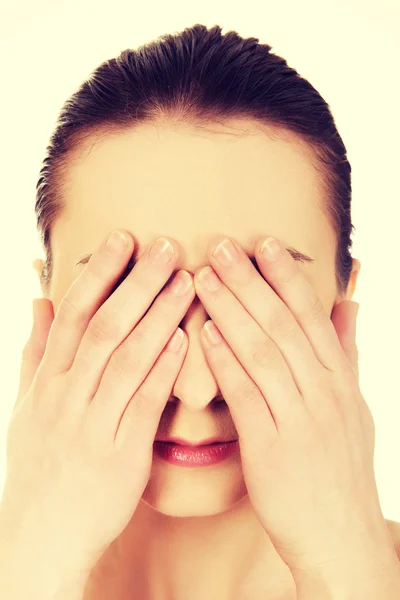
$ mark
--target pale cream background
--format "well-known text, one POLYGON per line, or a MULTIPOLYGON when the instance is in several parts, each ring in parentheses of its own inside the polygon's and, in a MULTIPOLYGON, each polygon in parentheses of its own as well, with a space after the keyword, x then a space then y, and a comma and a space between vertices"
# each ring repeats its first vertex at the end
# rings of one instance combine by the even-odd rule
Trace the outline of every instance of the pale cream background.
POLYGON ((31 264, 34 258, 43 257, 34 217, 35 186, 46 146, 62 103, 101 62, 117 55, 125 48, 136 47, 165 33, 173 33, 193 24, 222 25, 224 34, 232 28, 244 37, 253 36, 270 45, 317 88, 330 105, 347 148, 353 171, 353 218, 356 228, 353 255, 361 260, 362 268, 354 300, 360 303, 358 338, 361 388, 373 413, 376 427, 375 469, 383 512, 387 519, 400 520, 400 415, 399 340, 400 336, 398 242, 400 216, 398 86, 400 47, 399 37, 400 5, 396 0, 365 1, 359 0, 295 0, 280 2, 266 0, 239 2, 204 0, 200 9, 199 3, 157 0, 148 3, 117 0, 101 3, 97 0, 15 1, 0 9, 0 50, 2 58, 2 75, 0 96, 2 196, 2 234, 0 240, 0 255, 2 259, 0 306, 1 324, 0 351, 1 369, 0 424, 0 491, 3 487, 6 469, 5 439, 8 422, 17 391, 21 350, 31 330, 31 300, 42 294, 31 264))

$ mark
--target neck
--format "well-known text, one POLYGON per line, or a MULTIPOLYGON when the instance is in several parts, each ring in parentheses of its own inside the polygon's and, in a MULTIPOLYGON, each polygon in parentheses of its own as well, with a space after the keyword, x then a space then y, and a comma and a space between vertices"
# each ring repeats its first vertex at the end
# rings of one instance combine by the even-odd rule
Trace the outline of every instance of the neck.
POLYGON ((256 517, 247 496, 229 511, 210 517, 176 518, 160 514, 141 500, 129 525, 105 553, 92 574, 90 587, 94 591, 86 599, 108 600, 112 598, 150 600, 203 600, 208 597, 230 600, 243 597, 277 598, 282 596, 282 591, 290 587, 290 572, 278 556, 265 532, 256 517), (267 590, 272 592, 265 596, 267 590))

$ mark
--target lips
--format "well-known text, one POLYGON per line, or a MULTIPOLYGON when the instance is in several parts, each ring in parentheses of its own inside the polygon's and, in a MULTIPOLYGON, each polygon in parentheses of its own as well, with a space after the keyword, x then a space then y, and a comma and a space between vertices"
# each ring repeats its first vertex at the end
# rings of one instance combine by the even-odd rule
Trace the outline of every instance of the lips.
POLYGON ((235 456, 239 450, 239 444, 238 440, 225 442, 217 441, 213 438, 201 441, 201 445, 195 445, 179 438, 169 438, 175 440, 171 442, 154 440, 153 448, 154 452, 153 456, 173 465, 183 467, 203 467, 215 465, 223 462, 229 458, 235 456), (176 442, 184 442, 185 446, 176 442))
POLYGON ((224 444, 234 442, 238 440, 231 440, 233 439, 226 440, 216 437, 210 438, 200 441, 196 442, 192 442, 176 437, 169 438, 161 438, 154 441, 157 441, 174 444, 187 447, 193 447, 193 448, 219 444, 224 444))

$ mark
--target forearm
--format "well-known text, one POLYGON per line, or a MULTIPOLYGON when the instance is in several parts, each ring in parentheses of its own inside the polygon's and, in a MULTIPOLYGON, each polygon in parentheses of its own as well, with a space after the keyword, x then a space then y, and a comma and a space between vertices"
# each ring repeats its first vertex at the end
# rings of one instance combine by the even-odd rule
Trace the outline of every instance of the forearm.
POLYGON ((52 546, 51 542, 37 536, 27 537, 18 532, 18 536, 10 527, 2 526, 0 530, 0 598, 7 598, 7 600, 40 600, 83 600, 86 584, 89 577, 90 569, 84 564, 81 568, 76 565, 72 567, 67 546, 62 553, 52 546))
POLYGON ((80 572, 76 571, 72 573, 63 571, 62 566, 54 563, 50 547, 48 556, 31 554, 28 558, 25 547, 15 548, 13 552, 9 555, 1 540, 0 557, 0 597, 9 600, 56 600, 83 600, 88 574, 84 569, 80 572))
POLYGON ((304 573, 300 576, 295 577, 297 600, 393 600, 400 600, 400 564, 397 559, 387 564, 376 564, 372 567, 366 565, 365 568, 353 569, 349 565, 329 575, 320 573, 304 573))
POLYGON ((82 580, 72 578, 68 579, 52 577, 45 568, 41 569, 36 563, 32 563, 27 569, 19 565, 17 576, 11 576, 9 572, 4 572, 2 567, 0 567, 0 596, 9 600, 43 600, 84 600, 86 583, 86 579, 82 580))

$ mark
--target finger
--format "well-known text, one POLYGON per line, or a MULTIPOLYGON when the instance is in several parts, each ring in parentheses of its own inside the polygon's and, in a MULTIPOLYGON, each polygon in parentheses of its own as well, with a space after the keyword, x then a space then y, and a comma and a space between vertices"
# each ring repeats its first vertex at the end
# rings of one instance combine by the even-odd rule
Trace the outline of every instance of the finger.
MULTIPOLYGON (((172 273, 178 255, 176 243, 171 240, 172 254, 168 253, 158 254, 159 246, 151 245, 138 260, 132 271, 116 290, 102 305, 90 321, 83 335, 68 375, 72 384, 78 386, 79 394, 86 407, 96 393, 105 370, 114 352, 131 333, 148 310, 172 273)), ((164 335, 170 336, 176 325, 171 320, 169 332, 164 335)), ((132 367, 132 362, 130 368, 130 374, 132 367)))
MULTIPOLYGON (((280 240, 276 240, 278 245, 278 252, 275 258, 265 258, 261 252, 262 243, 258 244, 255 255, 262 274, 286 306, 288 310, 295 318, 308 340, 318 361, 326 370, 340 372, 345 365, 345 358, 333 325, 314 288, 301 271, 298 265, 284 248, 280 240)), ((304 376, 309 380, 310 372, 306 372, 307 366, 303 365, 304 376)), ((314 366, 311 364, 311 377, 314 366)))
MULTIPOLYGON (((287 363, 298 388, 301 389, 301 381, 306 382, 313 381, 320 370, 321 366, 307 337, 291 311, 254 266, 239 244, 230 239, 233 245, 233 252, 237 259, 229 264, 226 260, 226 251, 222 253, 222 264, 217 253, 211 253, 212 266, 225 285, 229 288, 251 316, 256 321, 267 336, 276 344, 287 363)), ((299 273, 299 277, 303 277, 293 259, 287 254, 287 260, 281 261, 288 264, 285 272, 282 266, 275 280, 281 280, 281 288, 287 280, 287 271, 299 273)), ((221 305, 220 310, 225 310, 221 305)), ((218 324, 218 319, 213 317, 218 324)))
POLYGON ((151 308, 138 325, 112 355, 106 368, 97 391, 92 399, 87 400, 90 417, 102 431, 107 432, 110 426, 116 427, 129 401, 148 375, 167 342, 185 315, 195 295, 192 277, 187 271, 179 271, 172 283, 158 297, 151 308), (183 275, 184 286, 176 287, 180 279, 183 275))
MULTIPOLYGON (((144 447, 149 449, 149 460, 152 461, 152 445, 156 434, 160 419, 182 365, 187 349, 187 337, 179 326, 161 353, 149 374, 130 400, 120 420, 115 437, 116 448, 123 446, 130 448, 127 454, 131 457, 142 454, 144 447), (170 348, 168 344, 177 336, 181 346, 170 348)), ((112 434, 111 427, 107 438, 112 434)))
POLYGON ((244 441, 257 443, 257 438, 271 440, 277 435, 277 428, 274 418, 262 394, 256 384, 245 370, 227 343, 218 327, 210 320, 205 323, 202 332, 201 338, 207 361, 216 379, 222 395, 229 407, 230 412, 239 436, 241 449, 244 441), (262 436, 257 436, 257 431, 262 431, 262 436))
POLYGON ((49 333, 54 317, 53 303, 49 300, 44 298, 33 299, 33 321, 30 335, 22 351, 22 355, 19 384, 17 399, 14 406, 14 410, 28 391, 32 383, 44 355, 49 333))
POLYGON ((111 252, 107 249, 107 240, 103 240, 100 246, 91 257, 89 262, 85 268, 73 282, 60 303, 50 331, 46 350, 42 361, 41 370, 49 375, 67 371, 71 366, 83 335, 91 319, 110 293, 114 285, 128 263, 133 247, 133 240, 130 234, 124 230, 124 235, 127 241, 127 249, 121 253, 111 252))
POLYGON ((304 404, 289 367, 276 344, 261 328, 229 289, 224 285, 210 266, 210 274, 219 281, 219 288, 212 291, 207 290, 202 282, 201 272, 195 274, 195 284, 197 293, 208 314, 218 327, 230 347, 245 370, 258 387, 266 400, 278 426, 288 421, 293 408, 293 402, 304 404))

